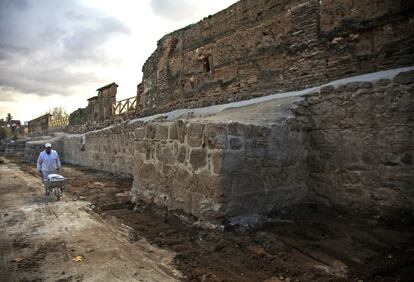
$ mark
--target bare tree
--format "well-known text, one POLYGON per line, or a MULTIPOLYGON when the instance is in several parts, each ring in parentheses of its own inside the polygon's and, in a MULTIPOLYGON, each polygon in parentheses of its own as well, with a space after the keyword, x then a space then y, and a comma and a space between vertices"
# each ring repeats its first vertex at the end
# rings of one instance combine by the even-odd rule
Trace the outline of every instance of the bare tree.
POLYGON ((58 119, 66 117, 70 116, 69 115, 66 111, 66 109, 62 107, 56 107, 52 109, 50 109, 47 113, 47 114, 51 114, 53 119, 58 119))

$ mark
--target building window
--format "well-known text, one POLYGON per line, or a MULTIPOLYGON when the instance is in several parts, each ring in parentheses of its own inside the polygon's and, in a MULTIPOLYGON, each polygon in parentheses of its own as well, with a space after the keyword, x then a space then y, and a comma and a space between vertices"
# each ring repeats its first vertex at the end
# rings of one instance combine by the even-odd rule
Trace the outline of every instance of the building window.
POLYGON ((204 73, 205 71, 206 73, 211 71, 210 64, 210 56, 203 58, 202 61, 204 73))

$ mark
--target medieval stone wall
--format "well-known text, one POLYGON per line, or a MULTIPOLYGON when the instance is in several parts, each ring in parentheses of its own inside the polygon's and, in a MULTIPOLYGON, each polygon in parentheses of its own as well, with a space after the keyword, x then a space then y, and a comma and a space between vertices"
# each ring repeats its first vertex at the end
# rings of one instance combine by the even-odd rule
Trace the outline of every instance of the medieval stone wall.
POLYGON ((414 61, 414 5, 412 1, 398 0, 368 0, 354 1, 348 0, 328 1, 304 0, 300 1, 274 0, 245 0, 237 3, 226 9, 195 24, 167 35, 159 41, 157 49, 143 66, 143 90, 140 98, 143 115, 168 111, 172 109, 190 107, 198 107, 261 96, 281 91, 302 89, 352 75, 372 72, 392 67, 412 65, 414 61))
POLYGON ((146 126, 145 137, 137 146, 144 149, 137 156, 132 193, 135 199, 164 206, 174 210, 181 210, 209 222, 240 221, 292 205, 306 195, 304 183, 305 176, 304 153, 301 138, 301 133, 285 125, 277 124, 270 126, 246 124, 234 122, 229 123, 211 122, 184 122, 180 120, 173 123, 146 126))
POLYGON ((330 86, 322 88, 320 93, 307 97, 305 102, 295 106, 294 110, 305 133, 305 144, 308 156, 307 163, 309 174, 307 181, 307 187, 311 190, 318 200, 333 206, 340 207, 354 211, 363 210, 367 212, 372 210, 411 209, 414 202, 414 118, 414 71, 398 74, 393 80, 383 79, 375 83, 365 82, 354 82, 334 88, 330 86))
MULTIPOLYGON (((255 223, 262 215, 294 205, 305 198, 348 211, 385 212, 391 209, 410 209, 414 203, 414 161, 413 131, 414 127, 414 70, 399 74, 391 79, 380 79, 379 74, 369 76, 373 82, 355 82, 324 87, 304 97, 288 98, 276 98, 240 108, 229 109, 209 117, 182 119, 171 121, 154 120, 145 122, 141 120, 130 121, 82 134, 65 134, 52 141, 65 162, 89 167, 134 178, 131 194, 134 202, 154 203, 172 210, 182 211, 210 223, 255 223)), ((35 160, 45 140, 26 143, 34 150, 27 150, 25 158, 35 160)))
POLYGON ((65 152, 62 158, 67 162, 73 164, 85 166, 112 173, 116 175, 133 176, 135 164, 135 150, 140 149, 135 146, 134 130, 135 126, 129 126, 125 124, 121 124, 96 131, 92 131, 85 134, 78 134, 66 135, 64 139, 65 152))
POLYGON ((273 210, 294 204, 304 196, 305 165, 301 134, 298 130, 279 125, 265 126, 236 123, 212 123, 177 120, 173 122, 155 123, 146 123, 138 122, 113 126, 109 128, 80 135, 68 135, 64 137, 64 151, 62 155, 65 162, 86 166, 110 172, 119 175, 134 176, 132 194, 134 199, 160 205, 172 210, 180 210, 204 220, 215 223, 230 219, 236 221, 249 215, 254 216, 268 213, 273 210))

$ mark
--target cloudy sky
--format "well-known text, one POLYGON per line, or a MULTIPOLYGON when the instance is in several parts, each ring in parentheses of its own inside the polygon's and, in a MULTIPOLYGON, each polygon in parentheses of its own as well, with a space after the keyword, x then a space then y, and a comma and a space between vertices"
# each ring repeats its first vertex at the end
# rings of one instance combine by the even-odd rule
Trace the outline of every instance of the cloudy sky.
POLYGON ((144 62, 156 48, 156 43, 163 35, 192 23, 196 22, 233 4, 237 0, 20 0, 0 0, 0 118, 4 118, 9 111, 14 118, 26 121, 34 118, 57 106, 64 106, 68 112, 87 105, 86 99, 95 95, 95 89, 112 82, 119 83, 118 100, 134 96, 137 84, 141 81, 142 75, 141 69, 144 62))

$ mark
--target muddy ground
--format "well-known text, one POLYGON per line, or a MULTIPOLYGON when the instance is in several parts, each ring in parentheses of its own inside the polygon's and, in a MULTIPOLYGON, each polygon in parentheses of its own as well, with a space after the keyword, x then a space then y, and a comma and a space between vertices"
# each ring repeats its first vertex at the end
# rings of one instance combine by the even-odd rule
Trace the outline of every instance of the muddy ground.
MULTIPOLYGON (((181 280, 188 281, 413 281, 414 249, 414 233, 412 214, 396 212, 389 221, 374 215, 353 215, 309 204, 303 205, 283 214, 274 215, 273 222, 253 231, 239 230, 209 231, 181 223, 179 219, 162 211, 154 213, 154 209, 141 208, 136 211, 128 201, 128 194, 132 181, 128 179, 120 179, 105 173, 73 166, 64 166, 62 173, 68 180, 66 191, 75 202, 83 202, 110 226, 119 226, 119 230, 132 246, 138 242, 149 242, 157 251, 175 254, 170 266, 182 274, 181 280)), ((12 161, 27 175, 37 176, 33 165, 22 163, 19 158, 12 161)), ((15 249, 26 247, 24 242, 16 244, 15 249)), ((171 270, 164 270, 167 274, 175 273, 171 270)), ((130 252, 138 252, 132 247, 130 252)), ((139 252, 131 255, 141 256, 139 252)))
POLYGON ((155 247, 143 239, 132 242, 124 234, 129 230, 122 225, 114 223, 108 224, 89 208, 89 202, 75 200, 66 194, 59 202, 52 197, 46 197, 40 179, 22 172, 16 165, 2 163, 0 169, 0 281, 178 281, 182 276, 171 263, 176 253, 155 247))

